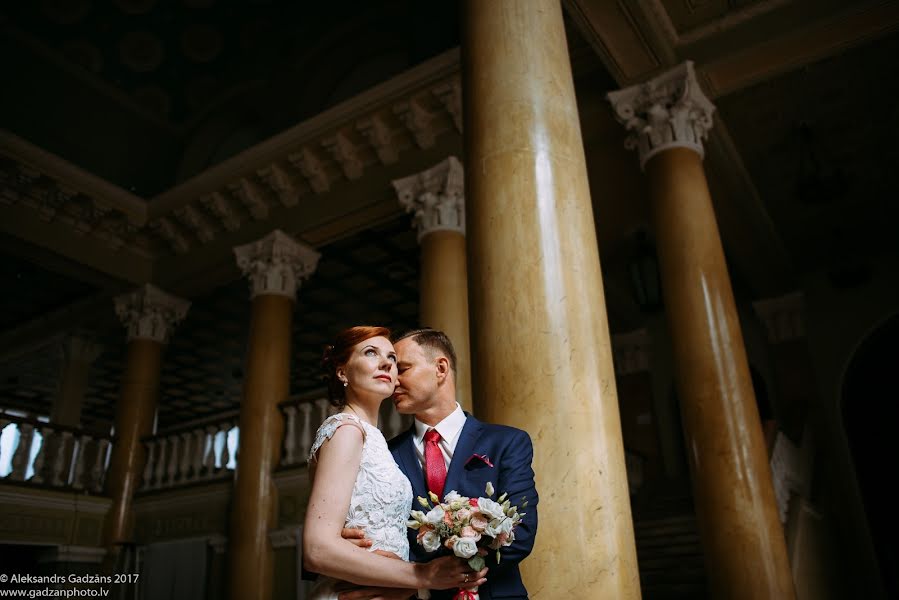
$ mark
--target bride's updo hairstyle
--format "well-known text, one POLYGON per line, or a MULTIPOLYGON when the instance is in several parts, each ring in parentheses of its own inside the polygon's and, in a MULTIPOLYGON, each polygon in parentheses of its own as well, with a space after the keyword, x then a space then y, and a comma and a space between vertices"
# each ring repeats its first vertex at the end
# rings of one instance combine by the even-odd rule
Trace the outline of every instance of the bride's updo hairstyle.
POLYGON ((353 348, 360 343, 374 337, 383 337, 390 339, 390 330, 384 327, 374 326, 354 326, 339 332, 334 340, 333 344, 325 346, 322 359, 322 367, 327 384, 329 401, 332 405, 338 408, 342 408, 346 405, 345 388, 342 382, 337 375, 337 369, 346 365, 352 354, 353 348))

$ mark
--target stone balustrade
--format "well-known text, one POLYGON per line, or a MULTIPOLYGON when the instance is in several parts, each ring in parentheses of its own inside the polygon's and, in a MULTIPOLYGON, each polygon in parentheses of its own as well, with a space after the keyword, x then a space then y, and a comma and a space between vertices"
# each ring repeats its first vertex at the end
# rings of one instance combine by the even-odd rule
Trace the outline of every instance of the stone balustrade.
POLYGON ((62 426, 38 420, 2 413, 0 418, 0 478, 5 481, 57 488, 64 488, 96 494, 102 493, 111 442, 110 436, 92 433, 76 428, 62 426))

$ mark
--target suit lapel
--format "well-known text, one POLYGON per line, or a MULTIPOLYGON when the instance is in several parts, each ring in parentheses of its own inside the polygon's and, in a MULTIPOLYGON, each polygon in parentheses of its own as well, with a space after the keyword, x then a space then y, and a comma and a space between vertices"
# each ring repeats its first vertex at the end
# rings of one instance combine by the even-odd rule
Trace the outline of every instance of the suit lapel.
POLYGON ((465 464, 472 454, 481 432, 483 428, 483 424, 472 416, 468 415, 455 448, 448 472, 444 488, 445 493, 454 490, 458 491, 464 471, 465 464))
MULTIPOLYGON (((427 490, 424 479, 424 475, 414 445, 414 425, 408 432, 405 439, 397 446, 396 455, 398 465, 409 480, 412 486, 414 498, 421 496, 427 496, 427 490)), ((413 504, 417 504, 413 498, 413 504)))

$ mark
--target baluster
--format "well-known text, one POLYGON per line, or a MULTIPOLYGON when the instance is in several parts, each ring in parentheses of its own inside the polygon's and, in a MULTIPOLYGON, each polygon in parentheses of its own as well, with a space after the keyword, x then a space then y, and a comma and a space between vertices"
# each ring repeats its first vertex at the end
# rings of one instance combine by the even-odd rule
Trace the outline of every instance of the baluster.
POLYGON ((191 461, 193 457, 192 450, 192 442, 193 440, 191 432, 185 431, 180 434, 182 442, 182 451, 180 465, 180 480, 183 482, 187 482, 192 479, 192 475, 190 471, 191 461))
POLYGON ((230 454, 228 446, 228 433, 231 427, 231 423, 225 423, 221 425, 222 429, 220 430, 223 434, 223 441, 219 473, 227 470, 227 465, 230 460, 230 454))
POLYGON ((67 465, 66 456, 69 443, 73 436, 71 432, 67 431, 63 431, 59 437, 57 446, 51 469, 51 474, 50 483, 55 486, 62 486, 62 473, 67 465))
POLYGON ((97 449, 94 464, 91 473, 91 480, 94 492, 99 493, 103 491, 105 477, 106 459, 107 452, 110 442, 108 439, 100 439, 97 444, 97 449))
POLYGON ((318 409, 318 423, 316 428, 323 423, 325 419, 329 416, 331 406, 329 402, 326 398, 322 398, 314 401, 318 409))
POLYGON ((168 442, 167 438, 162 437, 158 439, 159 453, 156 459, 155 475, 156 475, 154 486, 157 489, 162 487, 164 483, 166 460, 166 453, 168 442))
POLYGON ((32 478, 28 481, 35 483, 43 483, 44 480, 43 473, 46 462, 46 457, 51 440, 54 438, 54 430, 48 426, 44 426, 38 429, 42 436, 42 443, 38 453, 35 458, 33 467, 34 471, 32 478))
POLYGON ((287 418, 284 446, 285 453, 284 460, 284 465, 292 465, 296 463, 296 407, 292 406, 285 406, 284 411, 287 418))
POLYGON ((214 476, 216 471, 215 464, 215 441, 218 428, 213 425, 207 425, 205 429, 208 436, 208 451, 206 451, 206 441, 204 439, 204 449, 205 453, 204 458, 205 473, 204 474, 206 478, 210 478, 214 476))
POLYGON ((147 452, 147 458, 143 474, 141 489, 150 489, 154 471, 155 462, 157 458, 158 439, 151 439, 146 442, 147 452))
POLYGON ((303 416, 300 431, 300 460, 305 463, 308 458, 309 451, 311 447, 313 431, 312 426, 311 419, 312 403, 304 402, 299 405, 299 409, 303 416))
POLYGON ((194 439, 193 446, 193 453, 191 467, 193 475, 192 476, 192 480, 200 480, 202 475, 201 471, 204 463, 205 437, 205 432, 201 429, 195 429, 193 432, 194 439))
POLYGON ((19 436, 18 444, 12 459, 12 470, 8 478, 14 481, 24 481, 24 477, 26 472, 30 456, 30 452, 34 429, 33 425, 25 423, 18 424, 19 436))
POLYGON ((83 433, 78 440, 78 450, 77 455, 73 458, 74 462, 74 468, 71 481, 72 488, 78 490, 83 489, 84 486, 82 481, 85 467, 85 458, 88 445, 92 440, 92 436, 83 433))
POLYGON ((167 483, 170 487, 174 485, 177 473, 179 448, 179 439, 177 435, 168 436, 170 451, 167 473, 167 483))

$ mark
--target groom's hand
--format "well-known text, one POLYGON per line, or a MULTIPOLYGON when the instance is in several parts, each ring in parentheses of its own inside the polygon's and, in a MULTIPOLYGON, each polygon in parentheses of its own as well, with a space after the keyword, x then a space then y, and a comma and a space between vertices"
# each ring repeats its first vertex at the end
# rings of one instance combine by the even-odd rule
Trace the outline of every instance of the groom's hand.
POLYGON ((341 592, 338 596, 339 600, 406 600, 415 596, 416 594, 415 590, 395 588, 363 587, 347 591, 341 592))
POLYGON ((348 540, 354 544, 362 548, 366 548, 371 547, 372 541, 365 538, 365 533, 362 529, 348 528, 343 528, 341 532, 341 537, 348 540))

